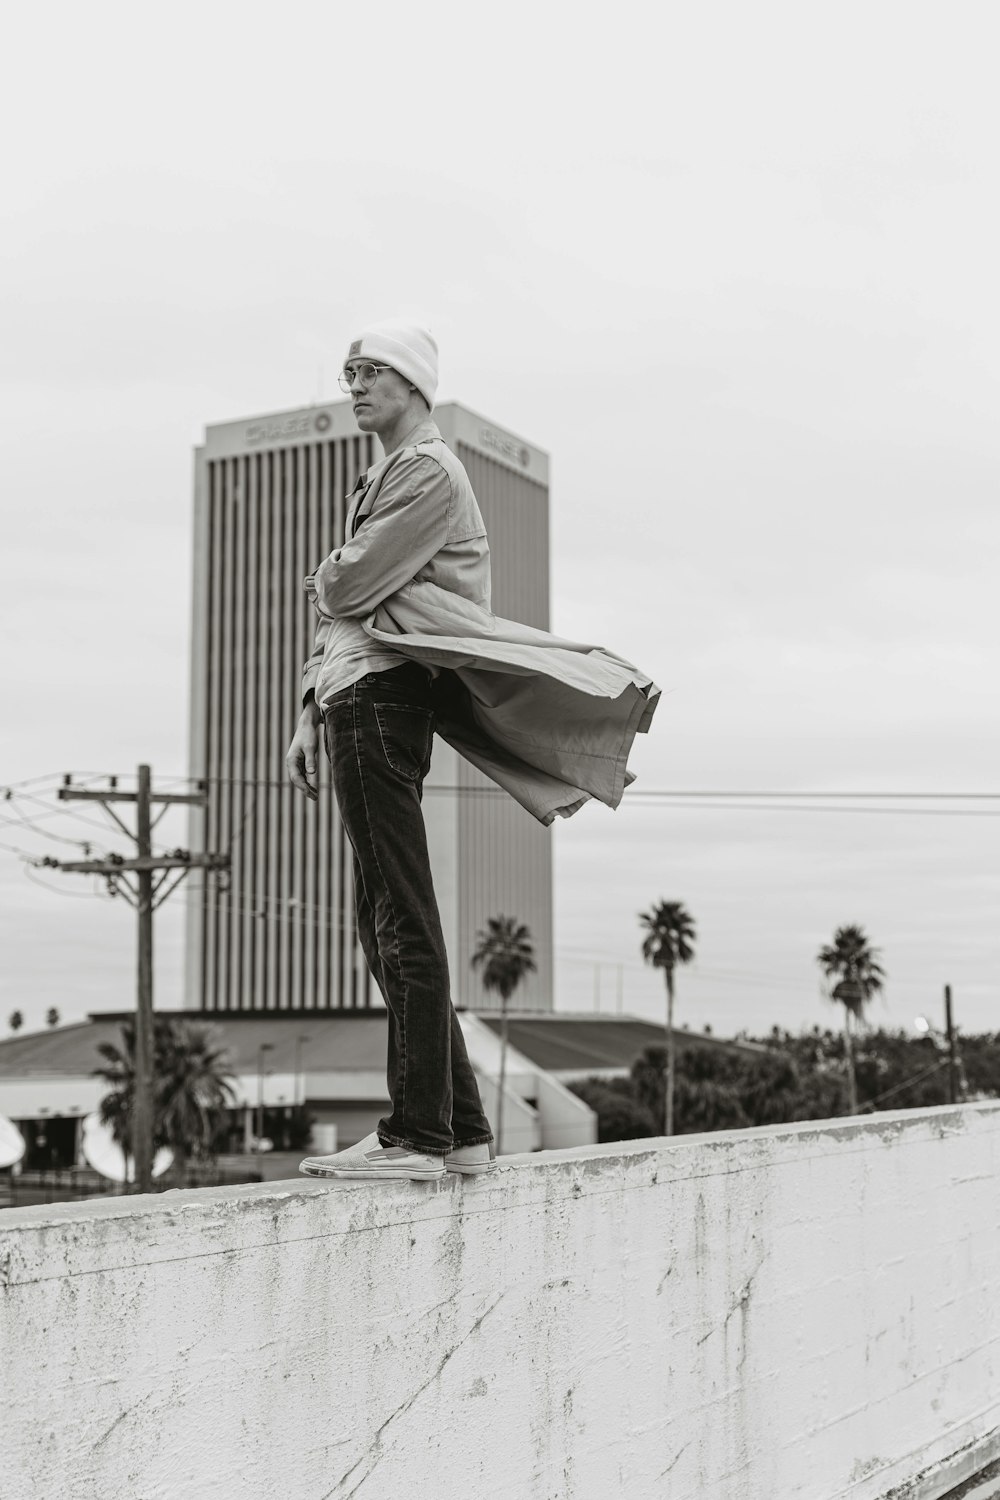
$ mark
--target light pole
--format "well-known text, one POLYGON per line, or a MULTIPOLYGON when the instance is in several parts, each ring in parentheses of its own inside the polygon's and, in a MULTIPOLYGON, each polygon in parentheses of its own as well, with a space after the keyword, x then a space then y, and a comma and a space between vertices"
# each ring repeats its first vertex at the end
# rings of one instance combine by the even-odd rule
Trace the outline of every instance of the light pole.
POLYGON ((929 1037, 938 1049, 947 1053, 949 1103, 958 1103, 960 1092, 963 1096, 968 1091, 957 1043, 956 1030, 953 1023, 951 999, 951 985, 945 985, 944 990, 945 1016, 945 1030, 943 1034, 937 1031, 926 1017, 921 1015, 914 1019, 914 1027, 921 1035, 929 1037))
POLYGON ((261 1148, 260 1143, 263 1133, 263 1088, 264 1076, 263 1063, 264 1059, 263 1054, 268 1051, 273 1050, 273 1044, 261 1043, 258 1050, 258 1104, 257 1141, 256 1150, 259 1155, 261 1148))

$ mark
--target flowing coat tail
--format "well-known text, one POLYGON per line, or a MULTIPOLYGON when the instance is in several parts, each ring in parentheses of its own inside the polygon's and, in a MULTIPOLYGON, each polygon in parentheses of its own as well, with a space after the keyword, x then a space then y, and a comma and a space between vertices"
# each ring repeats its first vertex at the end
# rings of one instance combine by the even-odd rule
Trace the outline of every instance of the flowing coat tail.
POLYGON ((426 581, 416 580, 382 602, 362 623, 371 638, 416 661, 442 668, 433 685, 438 734, 545 826, 557 816, 569 817, 592 798, 616 809, 626 787, 636 779, 626 766, 635 734, 648 732, 662 690, 633 664, 602 647, 565 640, 539 629, 499 617, 484 607, 426 581))

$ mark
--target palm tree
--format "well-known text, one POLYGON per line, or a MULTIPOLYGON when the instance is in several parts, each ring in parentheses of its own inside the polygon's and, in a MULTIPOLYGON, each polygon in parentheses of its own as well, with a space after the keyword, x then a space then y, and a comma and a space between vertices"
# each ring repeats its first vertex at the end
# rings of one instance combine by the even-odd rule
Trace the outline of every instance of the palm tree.
MULTIPOLYGON (((210 1156, 211 1144, 224 1110, 236 1100, 224 1054, 214 1044, 218 1038, 214 1028, 154 1016, 154 1052, 153 1149, 168 1146, 174 1154, 174 1176, 183 1184, 189 1159, 193 1156, 210 1156)), ((127 1154, 133 1154, 132 1134, 135 1076, 135 1022, 127 1021, 122 1026, 123 1047, 100 1042, 97 1049, 110 1066, 92 1071, 113 1086, 101 1102, 99 1109, 101 1122, 111 1126, 113 1136, 127 1154)))
POLYGON ((827 991, 827 998, 844 1005, 844 1044, 848 1089, 848 1113, 857 1114, 858 1106, 852 1035, 852 1016, 857 1022, 862 1019, 865 1006, 883 988, 884 972, 877 961, 880 951, 873 948, 860 925, 846 925, 836 929, 833 944, 824 946, 816 957, 828 981, 839 976, 838 982, 827 991))
POLYGON ((674 1000, 674 972, 677 964, 689 962, 694 956, 695 928, 693 920, 681 902, 661 902, 648 913, 640 913, 639 922, 648 929, 642 945, 642 954, 645 960, 665 971, 667 995, 666 1048, 667 1056, 664 1117, 664 1133, 669 1136, 673 1134, 673 1111, 675 1068, 675 1052, 673 1018, 674 1000))
POLYGON ((496 1133, 497 1153, 501 1154, 508 1026, 507 1001, 527 973, 537 971, 529 929, 515 918, 500 916, 488 919, 486 932, 478 931, 476 935, 477 946, 471 960, 471 967, 483 965, 482 984, 487 991, 498 991, 501 997, 501 1060, 496 1133))

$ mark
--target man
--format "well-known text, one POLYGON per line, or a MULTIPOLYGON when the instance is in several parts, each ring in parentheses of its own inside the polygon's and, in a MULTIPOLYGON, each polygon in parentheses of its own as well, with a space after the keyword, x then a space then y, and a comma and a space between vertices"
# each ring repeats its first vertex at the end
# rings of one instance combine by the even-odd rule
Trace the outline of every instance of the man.
POLYGON ((315 646, 303 675, 303 711, 286 760, 292 784, 315 801, 318 727, 322 718, 340 813, 353 848, 358 925, 365 956, 389 1010, 388 1083, 393 1108, 374 1133, 346 1152, 303 1160, 299 1169, 312 1176, 441 1179, 447 1170, 477 1174, 495 1168, 493 1139, 451 1000, 446 952, 433 888, 420 803, 435 731, 545 826, 596 799, 615 809, 634 776, 626 767, 634 735, 649 729, 661 690, 633 664, 598 645, 574 642, 492 614, 489 548, 483 521, 464 467, 444 443, 431 416, 437 384, 437 347, 428 331, 400 321, 374 324, 350 345, 341 380, 361 429, 378 434, 385 456, 358 481, 347 518, 345 542, 304 583, 319 618, 315 646))
POLYGON ((385 456, 358 481, 343 543, 305 582, 319 617, 315 647, 304 673, 302 714, 286 760, 294 786, 316 801, 317 746, 321 719, 340 814, 352 847, 358 929, 365 957, 385 999, 389 1021, 387 1078, 392 1108, 373 1134, 345 1152, 303 1160, 299 1170, 309 1175, 370 1179, 441 1180, 447 1172, 482 1173, 495 1166, 493 1138, 451 998, 446 948, 433 886, 421 801, 436 723, 430 685, 441 669, 423 665, 369 635, 361 623, 378 605, 419 576, 474 602, 490 604, 490 561, 485 527, 464 467, 445 445, 431 415, 438 382, 438 347, 428 331, 400 321, 375 323, 350 345, 340 384, 351 396, 358 428, 378 435, 385 456))

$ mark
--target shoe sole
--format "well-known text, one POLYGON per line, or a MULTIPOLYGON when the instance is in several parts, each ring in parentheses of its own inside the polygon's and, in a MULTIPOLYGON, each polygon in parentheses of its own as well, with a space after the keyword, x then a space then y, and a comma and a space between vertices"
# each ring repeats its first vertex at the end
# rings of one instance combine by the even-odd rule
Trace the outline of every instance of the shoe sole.
MULTIPOLYGON (((408 1172, 404 1174, 398 1174, 397 1181, 404 1177, 419 1180, 437 1180, 448 1175, 481 1175, 495 1171, 497 1166, 495 1160, 487 1164, 455 1165, 447 1164, 443 1172, 408 1172)), ((347 1169, 321 1170, 312 1168, 300 1167, 300 1173, 318 1178, 344 1177, 365 1180, 377 1180, 390 1176, 385 1171, 366 1172, 347 1169)))
POLYGON ((385 1170, 357 1169, 344 1168, 336 1169, 319 1169, 299 1167, 301 1173, 319 1178, 330 1178, 337 1177, 371 1181, 386 1180, 438 1180, 447 1176, 444 1170, 422 1170, 418 1169, 406 1170, 395 1169, 391 1171, 385 1170))

